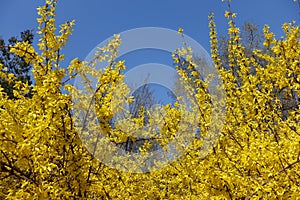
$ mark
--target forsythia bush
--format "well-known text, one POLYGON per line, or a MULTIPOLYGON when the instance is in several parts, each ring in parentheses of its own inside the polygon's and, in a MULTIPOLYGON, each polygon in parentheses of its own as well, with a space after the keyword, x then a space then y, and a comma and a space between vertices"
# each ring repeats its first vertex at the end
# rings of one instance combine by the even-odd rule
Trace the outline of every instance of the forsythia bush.
MULTIPOLYGON (((84 132, 84 127, 78 128, 75 123, 79 116, 73 113, 74 108, 89 109, 90 103, 84 99, 94 99, 98 123, 89 122, 90 130, 96 130, 100 127, 104 134, 114 143, 120 143, 129 138, 133 141, 137 139, 117 127, 126 124, 131 131, 138 130, 143 126, 143 114, 133 119, 126 119, 112 126, 113 110, 117 111, 126 103, 132 103, 127 86, 123 82, 124 62, 115 60, 121 41, 117 35, 104 47, 100 49, 91 63, 83 62, 75 58, 66 69, 59 64, 64 58, 62 50, 72 32, 74 21, 63 23, 57 33, 55 21, 56 0, 47 0, 45 6, 38 8, 39 38, 38 46, 40 51, 36 51, 29 43, 21 42, 10 48, 12 52, 20 56, 24 56, 26 61, 32 65, 35 83, 32 90, 32 98, 23 97, 29 90, 29 86, 16 80, 13 74, 5 74, 5 68, 1 66, 1 78, 16 82, 14 93, 15 99, 11 99, 0 89, 0 199, 164 199, 296 199, 300 192, 300 118, 298 98, 300 94, 300 28, 291 22, 283 25, 284 37, 276 39, 268 26, 264 26, 265 50, 256 49, 251 57, 246 57, 241 41, 238 28, 234 24, 235 13, 225 12, 229 22, 228 33, 230 37, 228 48, 229 69, 223 68, 218 51, 218 44, 213 14, 209 17, 210 23, 211 53, 213 60, 223 82, 226 95, 226 112, 225 125, 221 131, 221 135, 211 152, 204 158, 200 156, 203 138, 195 138, 189 147, 180 158, 166 166, 147 173, 131 173, 111 168, 93 157, 98 151, 91 152, 82 142, 78 132, 84 132), (67 82, 77 76, 81 76, 86 84, 85 91, 94 91, 89 86, 87 76, 93 76, 98 78, 97 92, 83 94, 67 82), (289 109, 287 117, 283 117, 282 109, 285 99, 294 99, 296 104, 289 109), (105 61, 109 63, 105 71, 98 71, 94 69, 97 61, 105 61), (119 106, 110 107, 114 94, 119 106), (74 104, 73 98, 82 98, 82 104, 74 104)), ((165 120, 161 127, 157 142, 163 146, 171 140, 179 129, 190 130, 186 127, 180 127, 179 119, 183 114, 189 120, 195 118, 203 136, 207 133, 212 109, 210 105, 210 96, 207 90, 207 83, 200 79, 188 49, 179 51, 173 57, 182 81, 190 83, 188 89, 197 92, 193 101, 200 108, 202 115, 196 116, 180 107, 181 101, 174 107, 164 106, 165 120)), ((146 141, 140 149, 141 157, 146 155, 152 143, 146 141)), ((159 116, 150 116, 149 123, 158 124, 159 116)), ((92 147, 97 136, 89 135, 92 147)), ((156 138, 156 133, 147 133, 156 138)))

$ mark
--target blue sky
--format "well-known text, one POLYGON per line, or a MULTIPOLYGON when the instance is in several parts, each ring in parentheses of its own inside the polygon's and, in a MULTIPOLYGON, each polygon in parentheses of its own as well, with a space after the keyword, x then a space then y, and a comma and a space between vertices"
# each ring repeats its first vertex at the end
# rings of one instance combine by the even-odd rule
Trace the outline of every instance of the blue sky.
MULTIPOLYGON (((84 58, 94 46, 112 35, 129 29, 148 26, 161 27, 177 30, 178 27, 184 27, 184 33, 190 36, 203 45, 206 50, 209 50, 208 23, 207 17, 210 11, 215 12, 217 25, 220 35, 226 32, 227 23, 223 15, 226 8, 226 3, 222 3, 221 0, 184 0, 186 1, 156 0, 90 0, 86 1, 72 0, 58 0, 57 21, 61 23, 67 20, 75 19, 76 24, 75 30, 65 51, 68 60, 74 57, 84 58)), ((299 18, 297 4, 290 0, 233 0, 232 5, 232 9, 238 13, 237 23, 240 24, 246 20, 257 23, 261 27, 265 24, 269 24, 271 28, 277 35, 281 34, 280 27, 282 23, 296 19, 299 23, 299 18)), ((36 7, 43 4, 45 1, 29 0, 0 0, 0 36, 6 38, 17 35, 23 30, 28 28, 36 30, 36 7)))
MULTIPOLYGON (((226 34, 227 22, 223 15, 227 5, 219 0, 187 0, 183 1, 173 0, 105 0, 89 0, 85 1, 81 0, 58 0, 57 21, 60 24, 67 20, 75 19, 75 27, 74 32, 64 52, 66 56, 66 64, 74 57, 84 59, 91 50, 99 43, 116 33, 122 32, 130 29, 142 27, 161 27, 176 30, 180 27, 184 28, 184 33, 196 40, 209 52, 209 44, 208 17, 211 10, 215 13, 217 28, 219 35, 226 34)), ((257 24, 262 28, 264 24, 270 25, 272 30, 278 36, 282 35, 281 26, 284 22, 289 22, 294 19, 299 25, 299 17, 297 4, 290 0, 233 0, 232 5, 232 10, 238 13, 236 22, 239 26, 245 21, 253 22, 257 24)), ((0 37, 6 39, 12 36, 17 36, 22 30, 29 29, 37 30, 36 13, 36 8, 44 3, 44 1, 30 0, 0 0, 0 37)), ((149 52, 137 52, 133 55, 129 55, 127 64, 132 65, 141 64, 145 62, 159 62, 163 60, 166 62, 166 55, 162 55, 158 52, 149 52)))

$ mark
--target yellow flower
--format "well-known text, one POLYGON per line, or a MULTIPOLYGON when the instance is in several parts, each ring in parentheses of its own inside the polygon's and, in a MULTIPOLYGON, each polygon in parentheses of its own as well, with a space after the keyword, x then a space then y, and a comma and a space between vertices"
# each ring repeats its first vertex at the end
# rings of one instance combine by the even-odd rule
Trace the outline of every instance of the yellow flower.
POLYGON ((224 17, 225 16, 227 18, 229 18, 231 14, 231 12, 225 11, 224 17))
POLYGON ((180 26, 178 29, 178 33, 177 31, 178 34, 183 34, 183 30, 180 26))

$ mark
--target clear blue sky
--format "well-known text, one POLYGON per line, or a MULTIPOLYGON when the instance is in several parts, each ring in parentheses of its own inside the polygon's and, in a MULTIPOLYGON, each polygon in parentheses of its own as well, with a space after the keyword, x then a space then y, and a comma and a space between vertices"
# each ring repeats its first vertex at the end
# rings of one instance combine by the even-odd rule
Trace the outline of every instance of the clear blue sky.
MULTIPOLYGON (((75 19, 76 23, 75 30, 65 51, 68 60, 74 57, 84 58, 95 45, 114 34, 130 29, 139 27, 152 26, 163 27, 177 30, 178 27, 184 27, 184 33, 190 36, 203 45, 206 50, 209 50, 208 23, 207 17, 210 11, 215 12, 218 29, 220 34, 225 33, 226 29, 227 23, 223 16, 226 5, 219 0, 187 0, 183 1, 173 0, 92 0, 86 1, 80 0, 58 0, 57 20, 59 24, 67 20, 75 19)), ((233 0, 232 7, 238 14, 237 22, 240 24, 246 20, 257 23, 261 27, 265 24, 269 24, 274 32, 281 35, 280 27, 282 23, 295 19, 299 23, 299 18, 297 4, 290 0, 233 0)), ((32 29, 36 30, 36 7, 43 4, 45 1, 29 0, 0 0, 0 36, 4 38, 17 35, 25 29, 32 29)))
MULTIPOLYGON (((82 59, 100 42, 116 33, 139 27, 162 27, 176 30, 180 27, 184 28, 184 33, 188 35, 197 41, 209 52, 209 44, 208 17, 210 11, 214 11, 219 34, 226 34, 227 22, 223 15, 227 5, 219 0, 186 0, 182 1, 174 0, 86 0, 58 0, 57 22, 61 23, 67 20, 75 19, 75 30, 68 44, 65 49, 66 59, 67 62, 76 57, 82 59)), ((232 10, 238 13, 237 20, 237 24, 240 25, 245 21, 253 22, 257 24, 262 28, 264 24, 268 24, 277 36, 282 34, 281 29, 281 25, 285 22, 289 22, 294 19, 299 25, 299 17, 297 4, 290 0, 233 0, 232 5, 232 10)), ((44 3, 44 1, 30 0, 0 0, 0 37, 6 39, 12 36, 17 36, 22 31, 26 29, 32 29, 36 31, 37 21, 36 8, 44 3)), ((143 56, 143 62, 158 62, 163 56, 155 54, 157 56, 149 56, 137 53, 135 58, 143 56)))

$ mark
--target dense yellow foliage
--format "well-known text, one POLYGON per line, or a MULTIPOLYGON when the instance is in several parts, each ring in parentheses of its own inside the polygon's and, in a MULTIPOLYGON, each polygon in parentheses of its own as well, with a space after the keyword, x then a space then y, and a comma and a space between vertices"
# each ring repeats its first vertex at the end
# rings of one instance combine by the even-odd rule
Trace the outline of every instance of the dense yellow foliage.
MULTIPOLYGON (((299 27, 291 23, 283 24, 284 36, 277 40, 266 25, 264 29, 264 45, 269 51, 254 50, 254 57, 246 57, 240 41, 239 30, 234 24, 235 13, 225 12, 229 22, 229 70, 222 68, 217 47, 216 27, 212 15, 210 17, 211 52, 213 60, 223 82, 226 95, 226 119, 220 137, 212 151, 205 157, 201 156, 201 146, 204 142, 202 138, 195 138, 179 159, 161 168, 147 173, 130 173, 107 166, 94 158, 98 150, 90 151, 82 143, 79 135, 84 134, 84 127, 74 127, 74 123, 79 116, 71 112, 74 108, 88 110, 91 103, 87 99, 94 99, 98 123, 88 119, 90 130, 101 129, 112 142, 119 143, 130 137, 135 140, 132 135, 128 135, 120 128, 126 124, 126 128, 132 132, 137 131, 144 125, 142 113, 138 118, 121 121, 113 128, 110 123, 114 112, 118 112, 125 103, 132 103, 128 88, 123 82, 122 70, 126 69, 122 61, 115 61, 121 41, 117 35, 95 55, 94 61, 106 61, 111 64, 103 71, 94 70, 95 63, 86 63, 74 58, 66 70, 59 65, 63 58, 62 49, 72 31, 74 21, 60 25, 59 34, 56 36, 55 14, 56 0, 47 0, 45 6, 38 8, 39 42, 40 53, 27 43, 18 43, 10 49, 15 54, 25 57, 27 62, 32 63, 35 82, 32 98, 25 98, 23 94, 29 91, 29 86, 18 81, 14 93, 18 99, 11 100, 0 90, 0 198, 13 199, 181 199, 296 199, 300 192, 300 114, 297 106, 289 110, 288 117, 284 119, 281 109, 283 105, 279 95, 290 98, 296 94, 300 97, 300 35, 299 27), (76 76, 81 76, 85 82, 88 93, 84 94, 67 82, 76 76), (98 77, 99 82, 96 92, 88 85, 88 75, 98 77), (263 59, 267 65, 262 66, 256 59, 263 59), (83 104, 77 104, 71 101, 79 98, 83 104), (255 68, 255 73, 250 73, 250 68, 255 68), (70 91, 66 95, 63 90, 70 91)), ((210 122, 210 115, 213 109, 210 105, 210 96, 207 92, 207 83, 199 80, 193 59, 190 58, 189 49, 177 51, 174 61, 183 82, 189 82, 186 90, 196 91, 192 101, 197 106, 190 109, 200 109, 202 114, 198 116, 186 110, 179 98, 175 108, 166 105, 163 109, 165 113, 163 124, 158 116, 151 116, 150 124, 160 124, 161 131, 157 140, 163 146, 173 139, 179 129, 190 130, 184 123, 179 123, 179 117, 191 124, 198 124, 204 137, 207 133, 210 122), (181 67, 183 56, 189 64, 188 68, 192 71, 190 77, 181 67)), ((146 156, 152 143, 146 142, 141 148, 140 161, 146 156)), ((0 76, 11 81, 16 81, 13 75, 1 72, 0 76)), ((95 146, 97 135, 90 138, 91 148, 95 146)), ((144 133, 152 138, 155 133, 144 133)))

